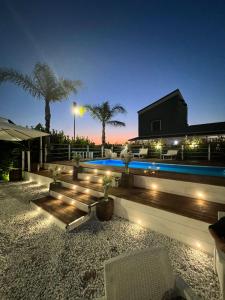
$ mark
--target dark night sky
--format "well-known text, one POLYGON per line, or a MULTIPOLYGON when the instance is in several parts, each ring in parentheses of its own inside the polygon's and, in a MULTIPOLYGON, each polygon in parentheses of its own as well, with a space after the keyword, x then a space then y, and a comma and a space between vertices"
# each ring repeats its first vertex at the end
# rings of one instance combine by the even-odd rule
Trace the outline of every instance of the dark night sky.
MULTIPOLYGON (((73 121, 70 109, 73 99, 83 104, 101 102, 106 99, 115 104, 120 103, 126 107, 128 112, 126 116, 118 116, 118 120, 124 120, 127 124, 126 128, 108 129, 108 139, 113 142, 124 140, 137 135, 137 111, 147 105, 175 89, 179 88, 189 106, 189 124, 221 121, 225 121, 225 1, 214 0, 162 1, 93 1, 30 1, 4 1, 0 0, 0 66, 12 67, 29 74, 37 61, 46 62, 61 76, 71 79, 81 79, 85 85, 77 95, 71 95, 68 101, 52 104, 52 128, 62 129, 68 134, 72 134, 73 121)), ((44 123, 44 103, 31 97, 19 88, 9 83, 0 86, 0 115, 11 119, 20 125, 34 125, 39 122, 44 123)), ((86 115, 78 121, 78 133, 99 141, 100 125, 86 115)))

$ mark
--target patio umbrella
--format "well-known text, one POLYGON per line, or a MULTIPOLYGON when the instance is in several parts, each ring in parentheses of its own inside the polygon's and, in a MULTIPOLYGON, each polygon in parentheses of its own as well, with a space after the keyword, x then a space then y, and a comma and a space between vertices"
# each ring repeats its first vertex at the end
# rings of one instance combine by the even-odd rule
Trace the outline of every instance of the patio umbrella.
POLYGON ((47 136, 50 134, 43 132, 37 130, 31 129, 14 124, 13 122, 7 119, 3 118, 0 117, 0 140, 9 141, 20 141, 27 140, 40 137, 47 136))

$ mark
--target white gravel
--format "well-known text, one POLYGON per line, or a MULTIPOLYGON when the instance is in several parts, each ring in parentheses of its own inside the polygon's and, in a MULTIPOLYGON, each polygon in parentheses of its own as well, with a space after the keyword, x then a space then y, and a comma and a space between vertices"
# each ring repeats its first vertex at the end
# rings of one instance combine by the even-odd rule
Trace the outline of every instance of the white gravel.
POLYGON ((115 218, 111 221, 102 223, 94 220, 69 233, 64 232, 53 223, 51 219, 41 215, 37 210, 30 207, 29 200, 47 193, 47 189, 34 183, 23 182, 23 183, 0 183, 0 300, 11 299, 55 299, 91 299, 104 295, 103 262, 111 257, 116 256, 124 252, 142 248, 163 246, 167 247, 175 271, 182 276, 203 299, 219 299, 219 286, 217 277, 213 271, 213 261, 212 257, 156 232, 145 229, 120 218, 115 218))

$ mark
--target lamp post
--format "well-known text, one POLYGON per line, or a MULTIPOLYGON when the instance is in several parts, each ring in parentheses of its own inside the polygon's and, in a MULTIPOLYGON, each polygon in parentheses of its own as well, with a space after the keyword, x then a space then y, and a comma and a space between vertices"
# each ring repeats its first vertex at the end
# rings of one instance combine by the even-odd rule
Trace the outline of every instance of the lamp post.
POLYGON ((73 102, 72 111, 72 112, 74 116, 74 130, 73 137, 75 141, 75 137, 76 123, 76 115, 82 117, 84 114, 86 110, 85 107, 81 106, 80 106, 75 102, 73 102))
POLYGON ((73 128, 74 126, 74 130, 73 137, 75 141, 75 118, 77 111, 77 103, 75 102, 73 102, 73 109, 74 121, 73 128))

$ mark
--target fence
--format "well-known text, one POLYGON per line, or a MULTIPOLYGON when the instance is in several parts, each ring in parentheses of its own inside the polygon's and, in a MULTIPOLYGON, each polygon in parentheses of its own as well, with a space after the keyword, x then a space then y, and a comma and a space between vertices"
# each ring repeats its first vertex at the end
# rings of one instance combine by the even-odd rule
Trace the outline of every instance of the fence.
MULTIPOLYGON (((169 149, 179 150, 178 151, 176 159, 179 160, 197 160, 195 161, 204 160, 225 161, 225 147, 217 144, 209 143, 208 144, 196 145, 193 146, 192 144, 188 145, 168 146, 145 146, 145 148, 148 148, 148 158, 158 159, 162 159, 162 154, 166 154, 169 149)), ((50 144, 48 148, 44 150, 45 156, 44 160, 49 162, 54 161, 71 160, 73 156, 73 153, 79 153, 84 158, 89 159, 93 159, 99 157, 104 157, 104 151, 104 147, 100 145, 86 145, 88 146, 80 145, 73 146, 70 144, 50 144)), ((111 147, 107 146, 105 148, 111 148, 113 152, 117 152, 118 158, 122 149, 122 145, 112 145, 111 147)), ((131 149, 133 153, 138 153, 141 146, 139 145, 131 145, 131 149)))

